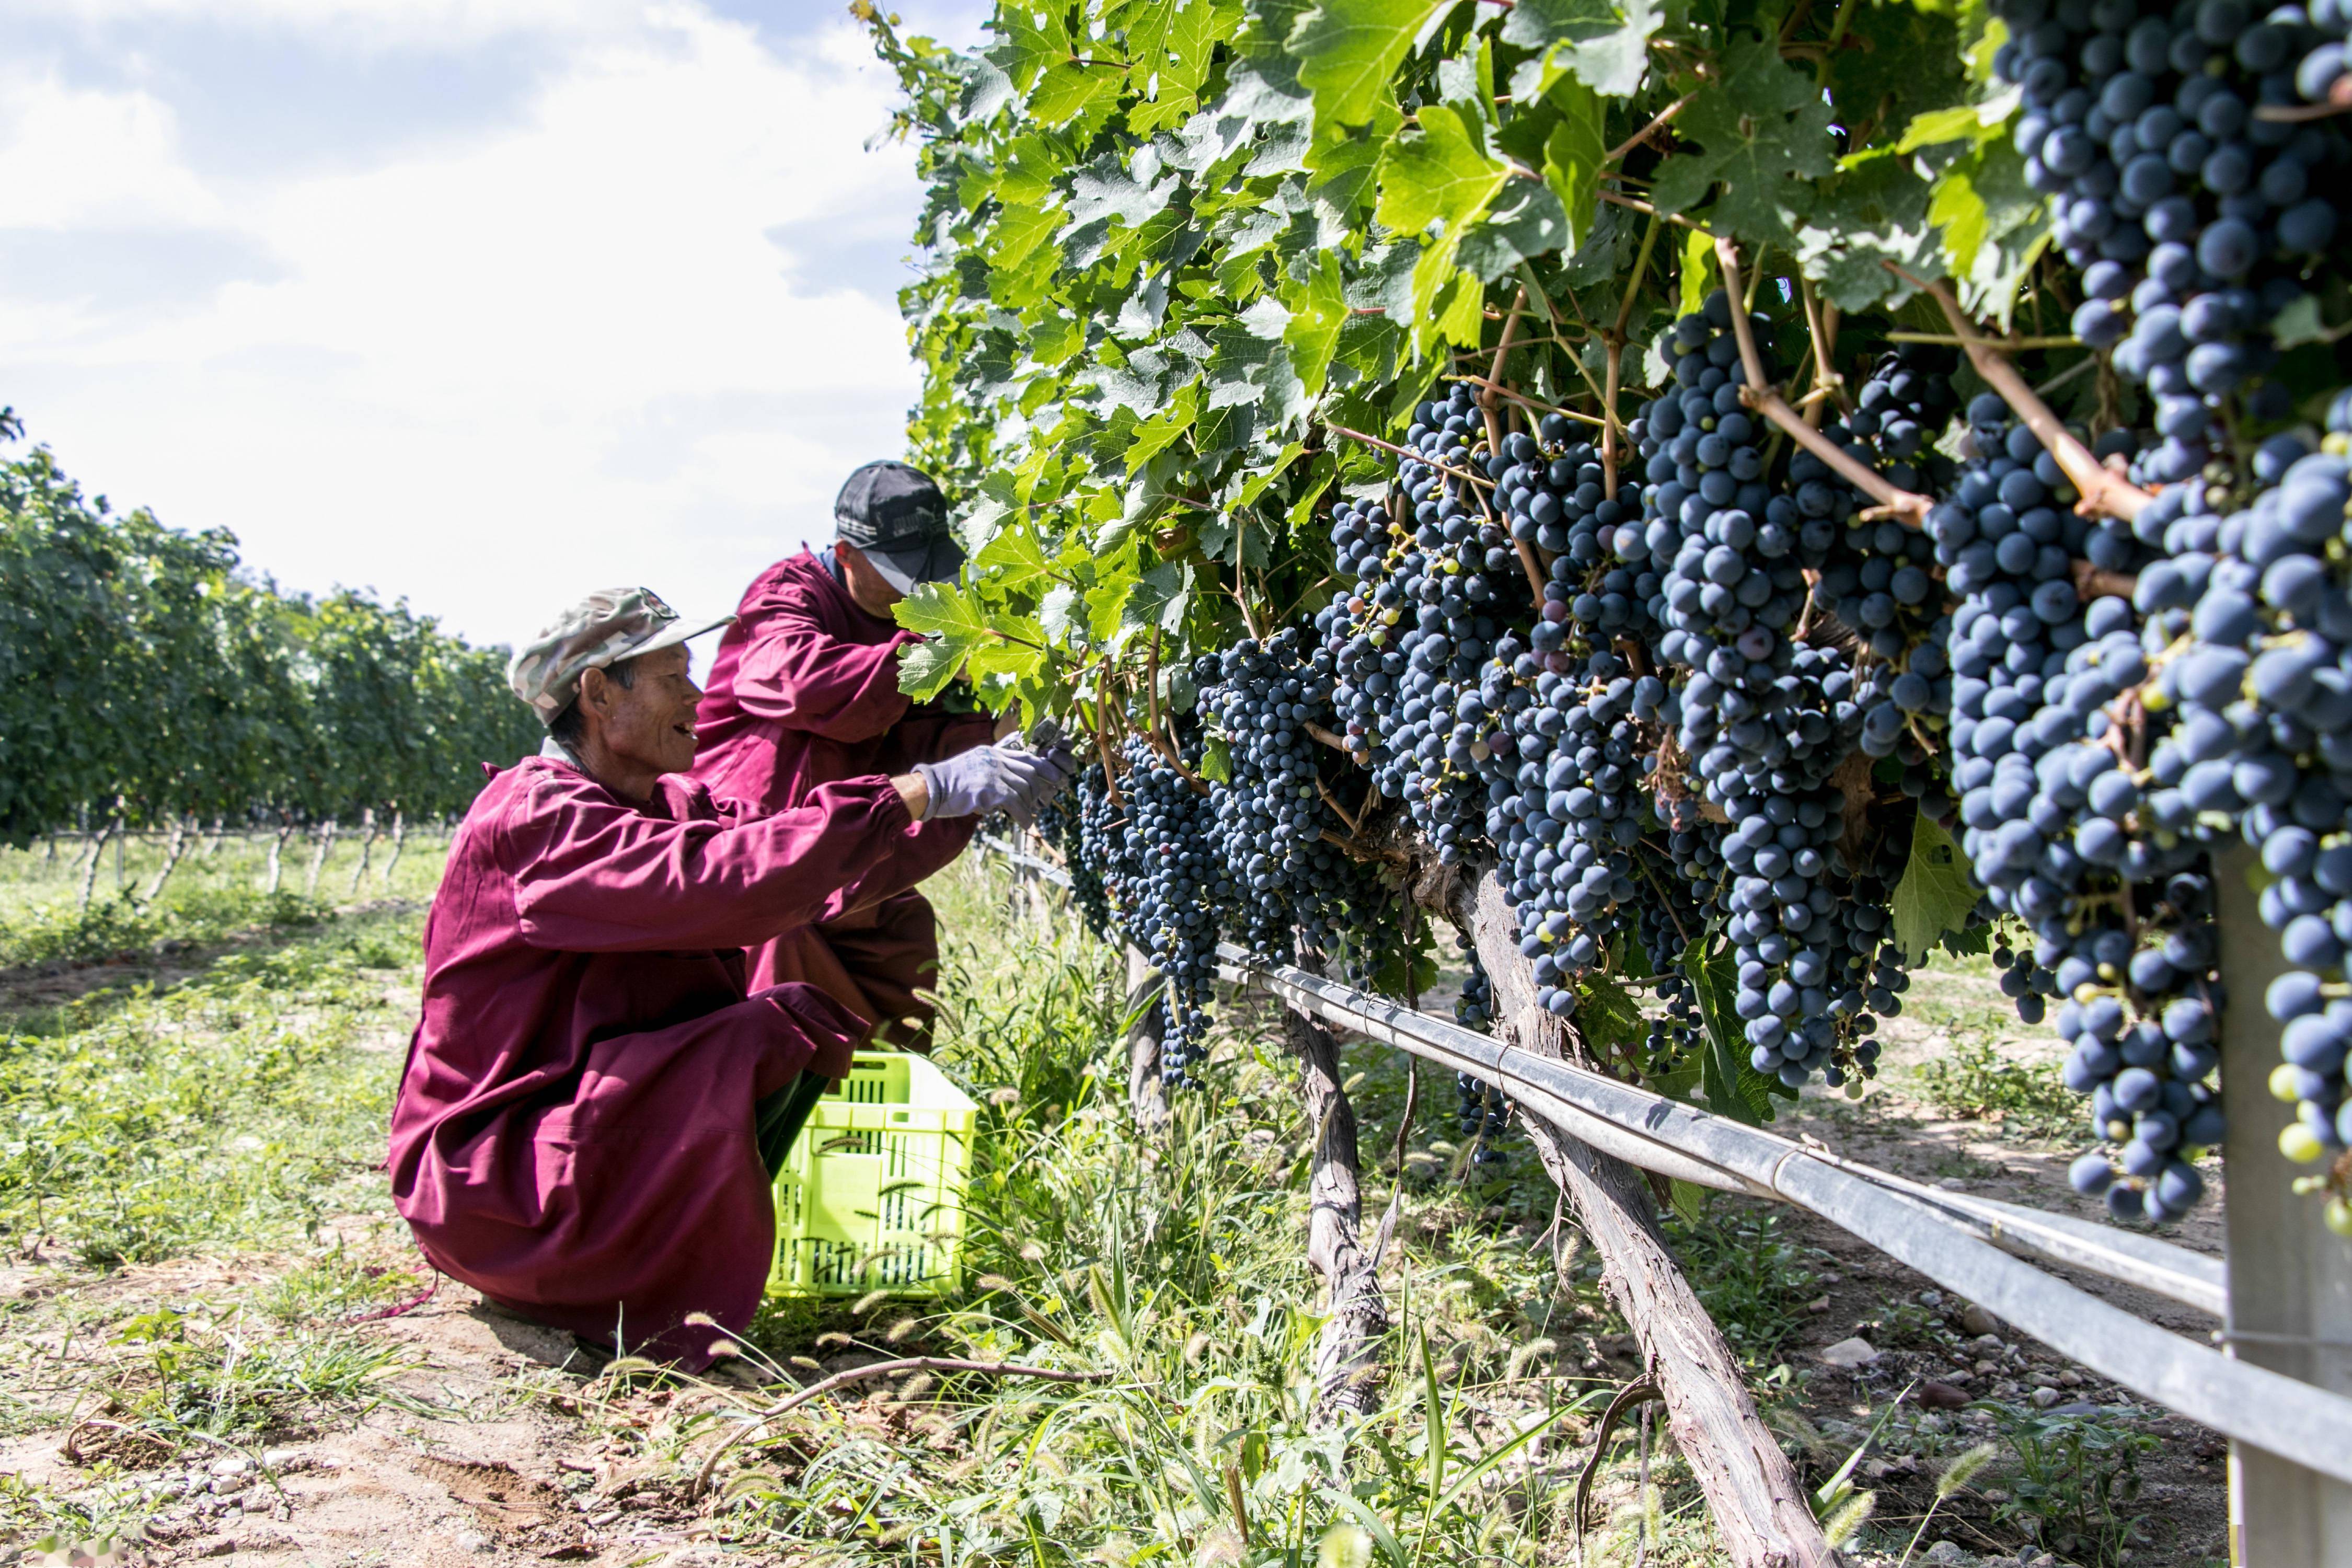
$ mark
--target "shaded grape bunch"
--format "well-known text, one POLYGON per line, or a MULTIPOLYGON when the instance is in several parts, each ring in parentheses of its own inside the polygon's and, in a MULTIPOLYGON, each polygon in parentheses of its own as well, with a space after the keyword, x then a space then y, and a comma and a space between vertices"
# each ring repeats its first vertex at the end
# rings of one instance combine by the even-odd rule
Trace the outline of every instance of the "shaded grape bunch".
MULTIPOLYGON (((1482 1166, 1506 1162, 1507 1156, 1498 1145, 1508 1126, 1509 1103, 1502 1092, 1472 1074, 1456 1074, 1457 1124, 1462 1140, 1475 1146, 1471 1163, 1482 1166)), ((1491 982, 1474 954, 1469 960, 1471 967, 1454 1008, 1456 1022, 1483 1033, 1491 1026, 1493 1003, 1491 982)))
POLYGON ((1496 876, 1517 917, 1520 951, 1532 963, 1538 1005, 1562 1017, 1572 1011, 1574 994, 1565 982, 1599 962, 1622 904, 1633 899, 1643 881, 1637 857, 1646 809, 1643 788, 1654 756, 1641 728, 1643 721, 1655 721, 1666 688, 1654 677, 1633 677, 1622 657, 1606 647, 1551 657, 1567 668, 1549 669, 1507 696, 1517 769, 1490 784, 1489 834, 1498 851, 1496 876))
MULTIPOLYGON (((1717 289, 1700 312, 1678 320, 1664 342, 1675 385, 1644 407, 1633 429, 1644 467, 1643 548, 1665 562, 1659 653, 1689 671, 1675 698, 1675 742, 1696 787, 1671 781, 1675 793, 1697 795, 1725 823, 1719 830, 1676 819, 1667 847, 1694 894, 1720 916, 1739 969, 1738 1006, 1754 1069, 1792 1086, 1826 1068, 1836 1082, 1874 1071, 1876 1017, 1897 1010, 1904 977, 1887 948, 1886 900, 1902 865, 1881 866, 1909 837, 1867 819, 1867 775, 1841 771, 1856 751, 1883 757, 1908 737, 1923 769, 1928 753, 1909 725, 1936 700, 1936 680, 1903 670, 1808 608, 1807 570, 1824 567, 1859 509, 1859 498, 1817 458, 1801 450, 1768 468, 1763 428, 1740 402, 1744 377, 1728 296, 1717 289)), ((1870 414, 1840 433, 1852 444, 1885 437, 1914 454, 1925 437, 1890 431, 1906 417, 1889 379, 1870 414)), ((1911 563, 1909 541, 1888 539, 1888 555, 1899 551, 1924 604, 1930 578, 1911 563)), ((1914 640, 1894 627, 1886 646, 1908 658, 1914 640)), ((1914 377, 1904 384, 1923 414, 1929 400, 1914 377)), ((1762 354, 1770 352, 1761 318, 1752 321, 1762 354)))
POLYGON ((2063 1072, 2070 1088, 2091 1096, 2092 1133, 2106 1145, 2076 1160, 2069 1177, 2084 1194, 2104 1194, 2116 1217, 2163 1219, 2186 1212, 2204 1190, 2189 1157, 2221 1133, 2220 1101, 2210 1085, 2219 1002, 2210 871, 2167 774, 2178 777, 2171 735, 2159 738, 2144 768, 2138 759, 2161 721, 2143 714, 2128 731, 2123 719, 2177 627, 2162 615, 2142 624, 2130 603, 2111 595, 2081 600, 2066 563, 2091 526, 2073 513, 2074 491, 1998 398, 1984 395, 1969 407, 1973 458, 1929 523, 1962 597, 1952 622, 1954 786, 1960 791, 1961 844, 1993 908, 2023 922, 2035 938, 2031 955, 2011 952, 2003 986, 2031 1024, 2057 998, 2053 1023, 2071 1048, 2063 1072))
POLYGON ((1293 626, 1278 632, 1263 646, 1246 638, 1222 655, 1202 657, 1193 668, 1202 713, 1213 721, 1227 742, 1229 779, 1212 784, 1216 851, 1237 888, 1237 904, 1229 918, 1237 936, 1263 959, 1289 962, 1293 928, 1314 948, 1325 948, 1338 936, 1370 925, 1381 891, 1370 870, 1334 845, 1346 825, 1326 801, 1320 764, 1328 749, 1314 740, 1308 726, 1331 726, 1334 656, 1293 626))
MULTIPOLYGON (((1860 642, 1854 662, 1875 675, 1861 684, 1878 696, 1865 710, 1859 748, 1873 757, 1894 755, 1900 764, 1899 785, 1934 818, 1947 817, 1953 806, 1930 746, 1941 735, 1951 696, 1945 647, 1949 625, 1948 600, 1937 580, 1935 542, 1927 531, 1858 515, 1833 540, 1820 571, 1817 598, 1860 642)), ((1906 343, 1879 356, 1856 395, 1854 410, 1830 421, 1826 432, 1906 491, 1933 494, 1947 487, 1952 464, 1931 447, 1958 410, 1950 384, 1958 356, 1949 349, 1906 343)))
MULTIPOLYGON (((2266 443, 2252 465, 2262 489, 2244 509, 2221 514, 2221 492, 2179 486, 2141 514, 2159 513, 2170 558, 2141 575, 2137 599, 2176 637, 2148 698, 2174 713, 2174 727, 2149 763, 2163 788, 2149 798, 2161 821, 2233 824, 2269 877, 2257 905, 2290 968, 2268 988, 2264 1005, 2280 1027, 2281 1061, 2269 1087, 2298 1110, 2280 1145, 2290 1159, 2309 1163, 2352 1147, 2352 1101, 2347 1101, 2345 1065, 2352 1037, 2352 1004, 2341 997, 2352 938, 2352 611, 2344 552, 2352 532, 2352 393, 2335 399, 2321 451, 2291 437, 2266 443)), ((2330 1224, 2352 1230, 2340 1191, 2329 1206, 2330 1224)))
POLYGON ((1087 930, 1099 940, 1109 940, 1114 918, 1098 868, 1101 862, 1087 841, 1085 822, 1088 809, 1098 809, 1105 796, 1102 768, 1097 762, 1083 771, 1076 788, 1055 797, 1037 811, 1035 830, 1041 838, 1060 851, 1073 900, 1087 930))
POLYGON ((2011 32, 1993 60, 1997 74, 2019 87, 2023 103, 2012 132, 2029 184, 2051 197, 2053 237, 2080 275, 2084 300, 2072 318, 2075 333, 2091 347, 2116 350, 2115 366, 2151 393, 2161 445, 2150 457, 2152 477, 2166 483, 2196 475, 2224 441, 2221 403, 2241 395, 2260 419, 2288 412, 2285 388, 2262 379, 2276 358, 2269 323, 2307 291, 2306 275, 2337 233, 2337 210, 2326 195, 2352 173, 2352 143, 2335 122, 2265 115, 2297 104, 2306 85, 2324 99, 2342 64, 2342 21, 2332 3, 2325 29, 2298 6, 2263 12, 2242 0, 2185 0, 2172 6, 2117 0, 2000 0, 1993 8, 2011 32))
POLYGON ((1214 807, 1174 766, 1138 737, 1125 745, 1126 773, 1121 784, 1125 816, 1101 828, 1105 885, 1128 941, 1147 955, 1165 983, 1166 1029, 1162 1051, 1162 1080, 1173 1089, 1192 1084, 1208 1022, 1207 1000, 1214 974, 1219 910, 1231 903, 1236 889, 1214 850, 1214 807))
POLYGON ((1505 522, 1490 500, 1494 480, 1512 466, 1505 456, 1486 449, 1485 419, 1466 388, 1457 384, 1446 399, 1420 405, 1398 476, 1407 515, 1394 518, 1382 505, 1348 501, 1335 510, 1332 534, 1339 575, 1355 582, 1338 590, 1315 621, 1338 677, 1333 701, 1344 738, 1383 795, 1403 800, 1416 826, 1448 865, 1480 848, 1482 766, 1507 731, 1487 704, 1482 673, 1510 638, 1507 628, 1532 620, 1533 599, 1505 522))

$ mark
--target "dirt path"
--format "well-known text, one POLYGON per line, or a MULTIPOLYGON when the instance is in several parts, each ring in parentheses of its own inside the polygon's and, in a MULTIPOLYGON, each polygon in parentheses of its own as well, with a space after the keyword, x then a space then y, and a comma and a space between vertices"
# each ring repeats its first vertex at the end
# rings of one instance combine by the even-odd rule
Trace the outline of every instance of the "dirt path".
MULTIPOLYGON (((2146 1518, 2125 1549, 2134 1568, 2194 1568, 2226 1559, 2226 1440, 2192 1422, 2174 1416, 1995 1321, 1822 1218, 1784 1208, 1786 1234, 1824 1259, 1823 1289, 1799 1354, 1815 1361, 1832 1343, 1860 1336, 1880 1353, 1871 1364, 1818 1378, 1805 1409, 1819 1423, 1863 1403, 1876 1407, 1916 1381, 2027 1411, 2097 1416, 2100 1428, 2155 1439, 2137 1459, 2137 1495, 2115 1502, 2120 1514, 2146 1518)), ((2075 1195, 2065 1180, 2065 1164, 2088 1143, 2074 1128, 1999 1112, 1958 1119, 1932 1101, 1921 1069, 1970 1042, 1989 1042, 2001 1059, 2019 1065, 2055 1063, 2063 1050, 2050 1031, 2021 1026, 1989 976, 1948 972, 1918 975, 1905 1016, 1886 1023, 1882 1076, 1860 1105, 1815 1085, 1774 1129, 1894 1173, 1990 1198, 2104 1222, 2105 1205, 2075 1195)), ((2220 1326, 2216 1320, 2175 1301, 2076 1271, 2053 1269, 2087 1293, 2201 1343, 2220 1326)), ((2225 1184, 2218 1157, 2201 1162, 2210 1194, 2203 1207, 2163 1232, 2167 1240, 2219 1257, 2225 1184)), ((1938 1513, 1965 1526, 1953 1533, 1981 1551, 2015 1538, 2015 1527, 1994 1527, 1991 1514, 2012 1497, 1986 1500, 1964 1493, 1938 1513)), ((1891 1478, 1923 1506, 1933 1490, 1897 1457, 1879 1479, 1891 1478)), ((1993 1416, 1975 1407, 1945 1417, 1955 1431, 1990 1436, 1999 1428, 1993 1416)))
MULTIPOLYGON (((410 1311, 358 1324, 339 1335, 396 1362, 374 1387, 374 1407, 340 1421, 324 1409, 297 1409, 264 1446, 195 1446, 175 1456, 106 1424, 111 1390, 141 1386, 144 1369, 118 1345, 76 1345, 55 1328, 32 1339, 65 1384, 80 1384, 80 1421, 0 1440, 0 1473, 86 1508, 145 1518, 140 1539, 122 1547, 131 1560, 160 1563, 226 1558, 258 1563, 383 1564, 392 1568, 546 1561, 677 1564, 770 1560, 735 1548, 722 1553, 710 1520, 684 1499, 668 1459, 690 1437, 708 1435, 724 1405, 742 1402, 748 1391, 719 1384, 642 1389, 594 1372, 569 1336, 512 1319, 445 1279, 410 1311)), ((191 1302, 226 1303, 265 1289, 296 1260, 257 1259, 230 1267, 192 1261, 79 1280, 47 1269, 16 1269, 0 1285, 12 1305, 73 1293, 79 1317, 114 1323, 191 1302)), ((355 1222, 340 1229, 354 1253, 400 1259, 384 1231, 355 1222)))

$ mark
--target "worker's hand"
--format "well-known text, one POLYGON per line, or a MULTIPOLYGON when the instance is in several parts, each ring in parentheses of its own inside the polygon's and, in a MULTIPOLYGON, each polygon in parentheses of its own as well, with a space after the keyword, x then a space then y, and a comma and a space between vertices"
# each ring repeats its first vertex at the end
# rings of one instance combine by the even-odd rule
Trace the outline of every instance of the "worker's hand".
POLYGON ((1039 752, 992 745, 974 748, 941 762, 917 764, 929 795, 924 821, 1006 811, 1025 826, 1034 820, 1035 809, 1061 792, 1075 768, 1066 753, 1039 752))

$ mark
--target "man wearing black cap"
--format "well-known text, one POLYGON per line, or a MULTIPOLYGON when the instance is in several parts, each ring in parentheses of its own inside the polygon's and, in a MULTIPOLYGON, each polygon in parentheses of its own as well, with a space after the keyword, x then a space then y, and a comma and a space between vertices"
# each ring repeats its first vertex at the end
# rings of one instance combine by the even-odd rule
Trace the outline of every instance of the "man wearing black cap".
MULTIPOLYGON (((950 713, 936 703, 913 704, 898 689, 899 651, 920 639, 894 625, 891 606, 925 582, 953 580, 964 558, 950 527, 944 498, 930 479, 903 463, 869 462, 852 474, 835 500, 835 540, 826 555, 807 551, 772 565, 751 584, 719 647, 696 720, 700 747, 693 771, 717 798, 751 816, 797 807, 823 784, 878 773, 894 776, 991 742, 995 723, 985 715, 950 713)), ((928 1049, 931 1005, 920 994, 936 986, 937 937, 933 910, 914 887, 966 847, 976 818, 924 821, 911 837, 895 879, 867 879, 875 895, 836 919, 791 932, 751 952, 753 988, 798 981, 817 985, 866 1021, 886 1043, 928 1049)))

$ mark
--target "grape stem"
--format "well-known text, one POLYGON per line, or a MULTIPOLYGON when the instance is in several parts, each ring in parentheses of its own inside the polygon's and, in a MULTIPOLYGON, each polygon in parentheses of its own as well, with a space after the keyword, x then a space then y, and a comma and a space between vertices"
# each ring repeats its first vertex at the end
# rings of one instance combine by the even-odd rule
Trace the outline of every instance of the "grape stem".
POLYGON ((1110 706, 1105 686, 1108 671, 1098 672, 1096 703, 1096 721, 1093 731, 1100 760, 1106 774, 1106 799, 1113 808, 1124 810, 1124 803, 1118 783, 1118 774, 1109 748, 1106 716, 1110 706))
POLYGON ((1602 161, 1603 167, 1617 163, 1678 115, 1699 93, 1695 91, 1684 95, 1664 109, 1645 125, 1605 155, 1602 161))
POLYGON ((2084 516, 2110 516, 2130 521, 2154 498, 2107 469, 2081 442, 2073 437, 1992 342, 1975 331, 1944 282, 1925 282, 1889 262, 1889 270, 1935 299, 1980 377, 2003 399, 2049 451, 2081 495, 2075 510, 2084 516))
POLYGON ((2078 598, 2085 602, 2097 597, 2111 595, 2129 599, 2135 595, 2137 580, 2136 575, 2100 569, 2086 562, 2078 560, 2069 563, 2078 598))
POLYGON ((1341 737, 1326 728, 1308 721, 1303 724, 1304 731, 1312 739, 1320 743, 1352 756, 1352 750, 1341 737))
POLYGON ((1655 217, 1702 233, 1709 232, 1701 225, 1680 215, 1664 213, 1649 202, 1602 188, 1595 193, 1601 200, 1655 217))
MULTIPOLYGON (((1618 490, 1617 439, 1622 423, 1617 405, 1622 385, 1622 356, 1631 313, 1654 249, 1663 221, 1654 215, 1647 224, 1630 279, 1625 287, 1614 322, 1602 336, 1607 354, 1603 403, 1603 437, 1601 449, 1605 497, 1614 500, 1618 490)), ((1654 128, 1681 106, 1677 103, 1654 122, 1654 128)))
POLYGON ((1360 821, 1349 814, 1318 777, 1317 781, 1317 789, 1322 800, 1346 825, 1351 837, 1360 837, 1360 821))
MULTIPOLYGON (((1748 312, 1736 307, 1732 311, 1734 330, 1747 382, 1739 390, 1742 405, 1753 408, 1876 504, 1874 509, 1912 528, 1924 527, 1931 503, 1927 497, 1899 489, 1807 423, 1767 378, 1748 312)), ((1743 299, 1737 247, 1727 237, 1717 237, 1715 246, 1728 299, 1743 299)))
POLYGON ((1336 434, 1407 459, 1424 464, 1436 471, 1490 490, 1495 487, 1493 480, 1440 463, 1432 462, 1424 454, 1410 450, 1381 438, 1326 421, 1324 427, 1336 434))
POLYGON ((2255 109, 2254 117, 2259 120, 2284 122, 2297 122, 2323 118, 2352 110, 2352 75, 2340 76, 2332 83, 2326 100, 2309 105, 2263 105, 2255 109))
POLYGON ((1555 413, 1571 420, 1597 426, 1604 426, 1607 422, 1601 417, 1546 402, 1469 372, 1455 372, 1444 378, 1473 384, 1486 389, 1497 397, 1510 401, 1539 413, 1555 413))
MULTIPOLYGON (((1488 450, 1498 458, 1504 450, 1502 426, 1498 407, 1514 333, 1528 301, 1528 291, 1523 284, 1505 321, 1479 400, 1488 437, 1488 450)), ((1532 550, 1525 541, 1516 542, 1517 552, 1538 605, 1542 604, 1544 579, 1532 550)))
POLYGON ((1836 330, 1833 309, 1822 308, 1810 282, 1801 276, 1798 281, 1813 355, 1813 388, 1803 400, 1806 422, 1818 429, 1824 403, 1834 397, 1843 410, 1846 405, 1843 377, 1836 369, 1833 355, 1836 330))
POLYGON ((1401 850, 1382 850, 1366 845, 1358 840, 1326 829, 1321 832, 1320 838, 1360 860, 1379 860, 1401 865, 1410 863, 1410 857, 1401 850))
MULTIPOLYGON (((2001 338, 1996 341, 1996 346, 2007 352, 2076 348, 2084 347, 2080 339, 2070 334, 2001 338)), ((1965 347, 1967 340, 1953 334, 1907 331, 1893 331, 1885 334, 1886 342, 1965 347)))

